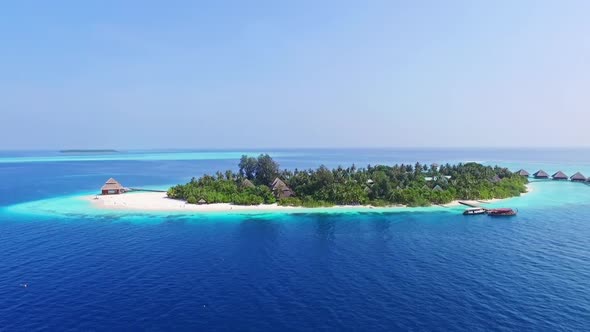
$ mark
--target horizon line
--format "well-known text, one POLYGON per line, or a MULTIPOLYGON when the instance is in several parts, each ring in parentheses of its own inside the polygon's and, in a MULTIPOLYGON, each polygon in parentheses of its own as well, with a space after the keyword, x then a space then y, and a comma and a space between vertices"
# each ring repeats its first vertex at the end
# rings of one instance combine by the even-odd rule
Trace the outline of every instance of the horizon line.
POLYGON ((325 146, 321 147, 230 147, 210 148, 186 147, 180 148, 176 147, 156 148, 26 148, 22 149, 0 148, 0 152, 60 152, 68 150, 86 150, 90 151, 95 150, 115 150, 116 152, 145 151, 161 152, 170 151, 185 151, 196 152, 225 151, 238 152, 243 151, 248 152, 257 151, 255 152, 290 150, 385 150, 389 149, 406 150, 445 150, 468 149, 473 149, 492 150, 496 149, 513 150, 521 150, 525 149, 536 150, 542 149, 549 150, 563 149, 564 150, 581 150, 590 149, 590 146, 438 146, 378 146, 336 147, 325 146))

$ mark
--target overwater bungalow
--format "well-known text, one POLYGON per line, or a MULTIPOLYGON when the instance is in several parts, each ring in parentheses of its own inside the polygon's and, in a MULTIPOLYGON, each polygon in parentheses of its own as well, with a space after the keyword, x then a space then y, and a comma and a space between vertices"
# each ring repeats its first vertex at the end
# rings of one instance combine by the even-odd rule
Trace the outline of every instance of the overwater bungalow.
POLYGON ((578 172, 576 173, 570 177, 570 180, 574 182, 583 182, 587 181, 587 179, 582 173, 578 172))
POLYGON ((276 178, 271 185, 271 189, 277 199, 287 198, 293 196, 294 196, 294 192, 281 180, 278 178, 276 178))
POLYGON ((529 172, 525 171, 527 170, 522 169, 518 171, 517 174, 524 177, 528 177, 530 176, 529 172))
POLYGON ((568 178, 568 176, 564 173, 561 171, 559 171, 552 175, 553 180, 567 180, 568 178))
POLYGON ((549 178, 549 174, 542 170, 540 170, 533 174, 533 175, 535 179, 547 179, 549 178))
POLYGON ((114 178, 110 178, 102 187, 101 189, 102 195, 110 195, 121 194, 125 192, 125 190, 123 186, 116 180, 114 178))

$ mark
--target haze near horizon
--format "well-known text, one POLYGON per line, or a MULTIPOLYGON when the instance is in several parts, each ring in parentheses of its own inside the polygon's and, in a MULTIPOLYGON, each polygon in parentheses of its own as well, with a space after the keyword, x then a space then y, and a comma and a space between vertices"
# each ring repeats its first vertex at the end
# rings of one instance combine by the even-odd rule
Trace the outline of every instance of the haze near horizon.
POLYGON ((589 147, 590 99, 590 41, 589 3, 584 1, 404 2, 390 1, 306 1, 290 2, 262 1, 220 1, 209 4, 181 1, 162 3, 139 1, 56 1, 49 4, 24 1, 4 5, 0 29, 0 111, 4 125, 0 137, 0 149, 113 148, 117 149, 202 148, 391 147, 589 147))

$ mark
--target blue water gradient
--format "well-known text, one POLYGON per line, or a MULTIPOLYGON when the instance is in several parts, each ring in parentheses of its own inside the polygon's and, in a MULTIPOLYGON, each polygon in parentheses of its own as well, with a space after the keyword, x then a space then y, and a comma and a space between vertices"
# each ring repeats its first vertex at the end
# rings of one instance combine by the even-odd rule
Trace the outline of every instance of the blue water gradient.
MULTIPOLYGON (((76 200, 77 195, 94 192, 111 175, 128 185, 164 186, 219 169, 235 168, 236 159, 165 160, 102 160, 0 163, 0 329, 9 331, 52 330, 260 330, 442 330, 581 331, 589 329, 590 312, 590 185, 547 181, 533 182, 531 194, 497 204, 520 208, 517 218, 462 217, 460 208, 436 208, 390 211, 313 213, 217 214, 194 215, 98 212, 88 209, 87 202, 76 200)), ((321 150, 313 151, 289 151, 276 159, 289 168, 358 163, 396 162, 474 160, 490 163, 500 162, 514 168, 563 170, 570 175, 578 170, 590 175, 590 153, 570 152, 501 151, 321 150)))

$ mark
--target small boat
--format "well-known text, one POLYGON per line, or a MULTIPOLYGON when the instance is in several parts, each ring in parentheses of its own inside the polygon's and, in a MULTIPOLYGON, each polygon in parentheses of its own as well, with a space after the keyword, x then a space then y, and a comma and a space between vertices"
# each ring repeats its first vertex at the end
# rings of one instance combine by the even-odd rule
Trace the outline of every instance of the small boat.
POLYGON ((487 211, 483 208, 467 208, 463 213, 463 215, 479 215, 487 213, 485 212, 487 211))
POLYGON ((491 216, 515 216, 518 212, 519 211, 508 208, 499 208, 497 209, 491 209, 487 211, 488 215, 491 216))

